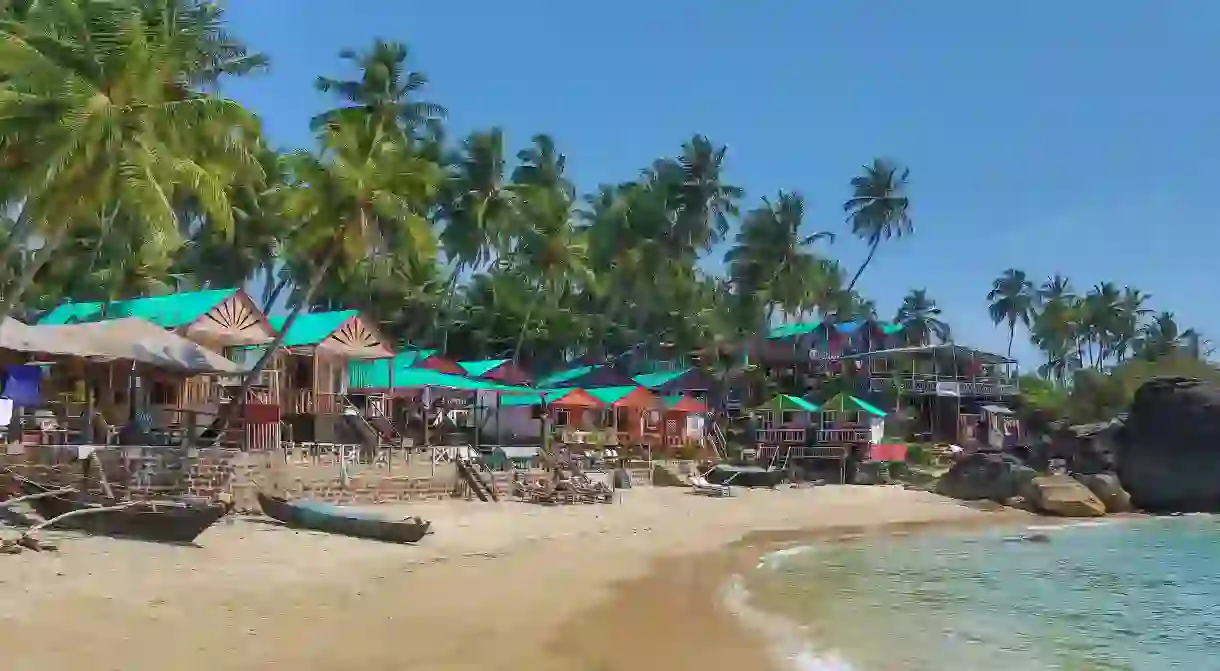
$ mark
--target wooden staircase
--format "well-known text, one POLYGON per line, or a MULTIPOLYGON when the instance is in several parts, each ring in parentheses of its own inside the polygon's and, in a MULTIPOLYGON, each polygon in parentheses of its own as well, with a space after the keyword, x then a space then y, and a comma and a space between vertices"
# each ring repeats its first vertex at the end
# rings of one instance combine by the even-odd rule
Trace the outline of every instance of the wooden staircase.
POLYGON ((485 481, 482 476, 482 468, 483 464, 481 458, 458 458, 456 462, 459 476, 467 485, 478 499, 483 502, 494 501, 498 502, 499 498, 493 482, 485 481))

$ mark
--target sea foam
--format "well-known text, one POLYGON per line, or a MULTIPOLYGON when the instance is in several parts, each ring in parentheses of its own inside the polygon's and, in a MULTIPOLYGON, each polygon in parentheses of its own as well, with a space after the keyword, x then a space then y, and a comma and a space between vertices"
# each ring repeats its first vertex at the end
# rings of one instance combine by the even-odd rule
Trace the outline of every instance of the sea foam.
MULTIPOLYGON (((733 575, 726 584, 721 595, 722 604, 747 628, 763 637, 769 646, 769 651, 775 659, 794 671, 852 671, 852 666, 832 651, 820 651, 804 636, 802 628, 787 619, 752 607, 749 602, 749 594, 740 575, 733 575)), ((805 550, 800 547, 779 552, 778 556, 790 556, 805 550)), ((773 553, 768 557, 775 557, 778 553, 773 553)))

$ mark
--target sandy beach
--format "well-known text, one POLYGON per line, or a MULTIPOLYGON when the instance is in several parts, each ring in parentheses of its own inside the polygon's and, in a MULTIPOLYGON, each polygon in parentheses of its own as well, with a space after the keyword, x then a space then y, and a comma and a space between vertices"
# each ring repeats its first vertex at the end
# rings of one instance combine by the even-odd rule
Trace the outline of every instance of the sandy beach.
POLYGON ((678 488, 640 488, 621 492, 618 504, 546 508, 518 503, 486 504, 458 501, 375 508, 388 516, 417 514, 433 520, 436 533, 417 546, 397 546, 282 528, 254 518, 235 518, 214 527, 199 539, 199 547, 175 547, 72 535, 60 536, 61 552, 0 557, 0 655, 5 669, 49 671, 83 668, 134 671, 292 668, 328 670, 478 669, 601 670, 648 668, 680 669, 767 668, 764 647, 718 606, 716 587, 744 556, 791 538, 891 530, 897 525, 1000 523, 1010 515, 983 512, 931 494, 892 487, 829 487, 739 491, 729 500, 698 497, 678 488))

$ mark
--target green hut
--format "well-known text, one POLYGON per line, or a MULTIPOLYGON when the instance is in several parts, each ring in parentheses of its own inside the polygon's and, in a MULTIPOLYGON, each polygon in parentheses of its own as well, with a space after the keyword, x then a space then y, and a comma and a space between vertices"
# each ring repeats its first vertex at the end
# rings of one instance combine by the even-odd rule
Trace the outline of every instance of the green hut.
POLYGON ((845 442, 874 444, 880 442, 884 433, 884 423, 886 412, 857 397, 843 392, 822 403, 820 414, 819 442, 845 442))

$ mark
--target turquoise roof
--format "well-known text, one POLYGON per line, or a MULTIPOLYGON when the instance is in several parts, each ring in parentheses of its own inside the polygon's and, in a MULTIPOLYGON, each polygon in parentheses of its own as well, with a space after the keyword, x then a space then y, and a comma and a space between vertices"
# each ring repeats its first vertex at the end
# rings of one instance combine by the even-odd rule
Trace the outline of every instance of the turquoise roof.
MULTIPOLYGON (((189 325, 235 294, 239 289, 219 289, 131 299, 111 302, 106 310, 106 320, 130 317, 140 318, 165 328, 176 328, 189 325)), ((60 305, 43 316, 37 323, 41 325, 61 325, 102 321, 102 302, 79 303, 69 302, 60 305)))
POLYGON ((690 372, 693 368, 687 368, 677 371, 671 371, 650 373, 633 376, 633 380, 641 386, 651 389, 657 389, 672 381, 677 379, 690 372))
MULTIPOLYGON (((357 310, 300 314, 292 324, 282 343, 283 347, 306 346, 314 346, 319 344, 341 327, 345 322, 359 314, 357 310)), ((275 330, 281 330, 286 322, 286 317, 271 317, 270 321, 275 330)))
POLYGON ((462 361, 458 363, 467 375, 474 377, 480 377, 508 362, 510 359, 494 359, 492 360, 468 361, 462 361))
POLYGON ((537 381, 537 387, 549 387, 567 382, 573 380, 602 368, 602 365, 588 365, 554 373, 548 376, 542 378, 537 381))
POLYGON ((570 394, 579 390, 575 388, 564 388, 555 390, 534 390, 536 394, 516 394, 500 397, 499 402, 500 407, 514 407, 550 404, 558 401, 570 394))
POLYGON ((815 331, 822 324, 822 320, 813 320, 813 321, 779 325, 770 329, 767 334, 767 339, 779 339, 809 334, 815 331))
POLYGON ((413 367, 418 351, 411 351, 386 359, 349 361, 349 387, 353 389, 395 389, 434 387, 467 390, 483 390, 513 392, 536 395, 541 392, 534 389, 501 384, 438 372, 430 369, 413 367))

